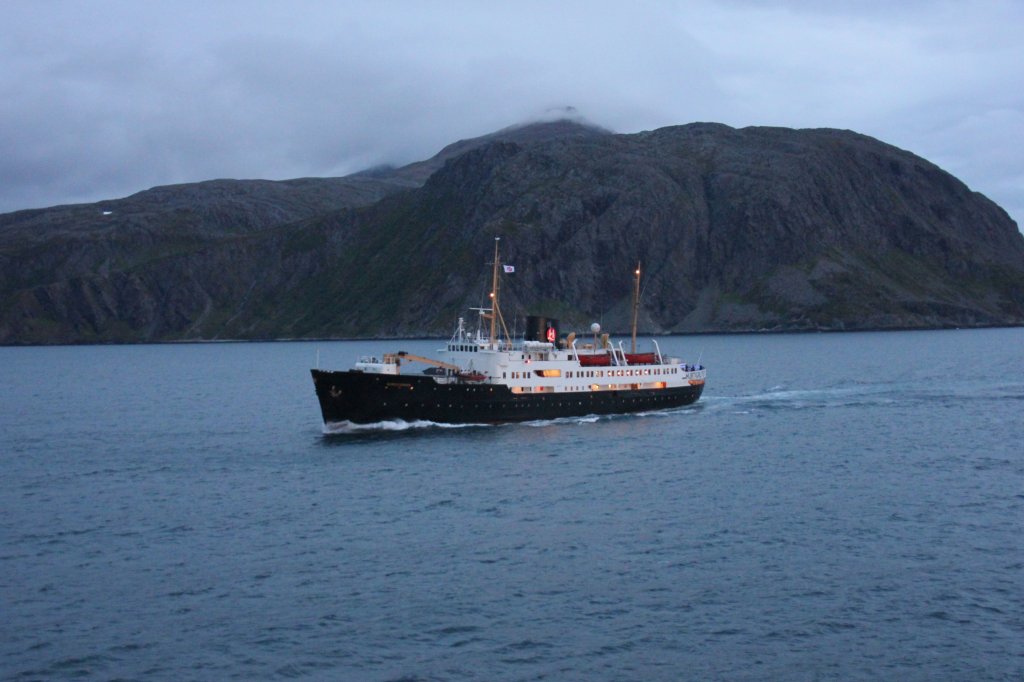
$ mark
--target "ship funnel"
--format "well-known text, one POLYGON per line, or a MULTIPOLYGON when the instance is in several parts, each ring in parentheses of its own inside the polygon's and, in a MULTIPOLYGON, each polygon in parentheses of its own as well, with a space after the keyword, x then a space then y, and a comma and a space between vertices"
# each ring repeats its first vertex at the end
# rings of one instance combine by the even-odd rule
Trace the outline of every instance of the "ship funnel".
POLYGON ((526 321, 525 341, 534 341, 556 343, 558 338, 558 329, 559 323, 557 319, 549 318, 541 316, 527 316, 526 321))

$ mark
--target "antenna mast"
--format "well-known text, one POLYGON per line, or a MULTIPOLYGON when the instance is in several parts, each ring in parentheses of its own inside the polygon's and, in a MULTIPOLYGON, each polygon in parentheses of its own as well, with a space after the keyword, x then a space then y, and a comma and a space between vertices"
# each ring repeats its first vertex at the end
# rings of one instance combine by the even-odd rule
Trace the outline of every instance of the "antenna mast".
POLYGON ((639 260, 635 272, 635 284, 632 315, 632 334, 631 353, 636 354, 636 343, 639 303, 640 289, 640 275, 641 273, 640 264, 639 260))

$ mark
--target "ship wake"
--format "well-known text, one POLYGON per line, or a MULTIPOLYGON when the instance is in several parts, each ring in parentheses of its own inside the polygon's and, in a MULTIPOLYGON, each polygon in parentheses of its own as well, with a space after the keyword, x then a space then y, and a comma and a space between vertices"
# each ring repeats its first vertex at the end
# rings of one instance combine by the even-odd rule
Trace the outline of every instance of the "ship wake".
POLYGON ((378 422, 363 424, 359 424, 347 421, 326 423, 323 428, 323 434, 328 436, 352 434, 360 434, 382 432, 401 432, 422 429, 449 429, 474 428, 487 425, 481 424, 457 424, 445 423, 422 420, 409 421, 401 420, 387 420, 378 422))

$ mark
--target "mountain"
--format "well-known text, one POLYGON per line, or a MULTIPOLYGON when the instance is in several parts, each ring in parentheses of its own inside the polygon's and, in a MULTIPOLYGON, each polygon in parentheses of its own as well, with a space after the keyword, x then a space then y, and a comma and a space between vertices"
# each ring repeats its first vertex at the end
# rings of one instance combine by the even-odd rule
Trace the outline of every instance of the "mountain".
POLYGON ((581 328, 596 320, 613 330, 626 328, 632 272, 639 260, 645 272, 641 326, 646 332, 912 328, 1024 324, 1024 238, 1004 210, 925 159, 854 132, 825 129, 799 130, 697 123, 624 136, 569 120, 518 126, 450 145, 431 159, 400 168, 380 168, 344 178, 271 181, 221 181, 157 188, 115 201, 0 215, 0 343, 118 342, 193 339, 444 335, 457 316, 484 301, 494 236, 501 236, 504 260, 517 266, 502 288, 506 312, 551 314, 581 328))

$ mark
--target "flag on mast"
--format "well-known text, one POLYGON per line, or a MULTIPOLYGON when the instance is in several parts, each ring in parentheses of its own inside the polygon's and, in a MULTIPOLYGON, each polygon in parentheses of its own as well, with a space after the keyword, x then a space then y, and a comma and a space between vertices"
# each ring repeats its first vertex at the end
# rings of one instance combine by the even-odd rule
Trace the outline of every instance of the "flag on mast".
POLYGON ((514 273, 516 268, 512 265, 504 264, 503 267, 505 273, 514 273))

